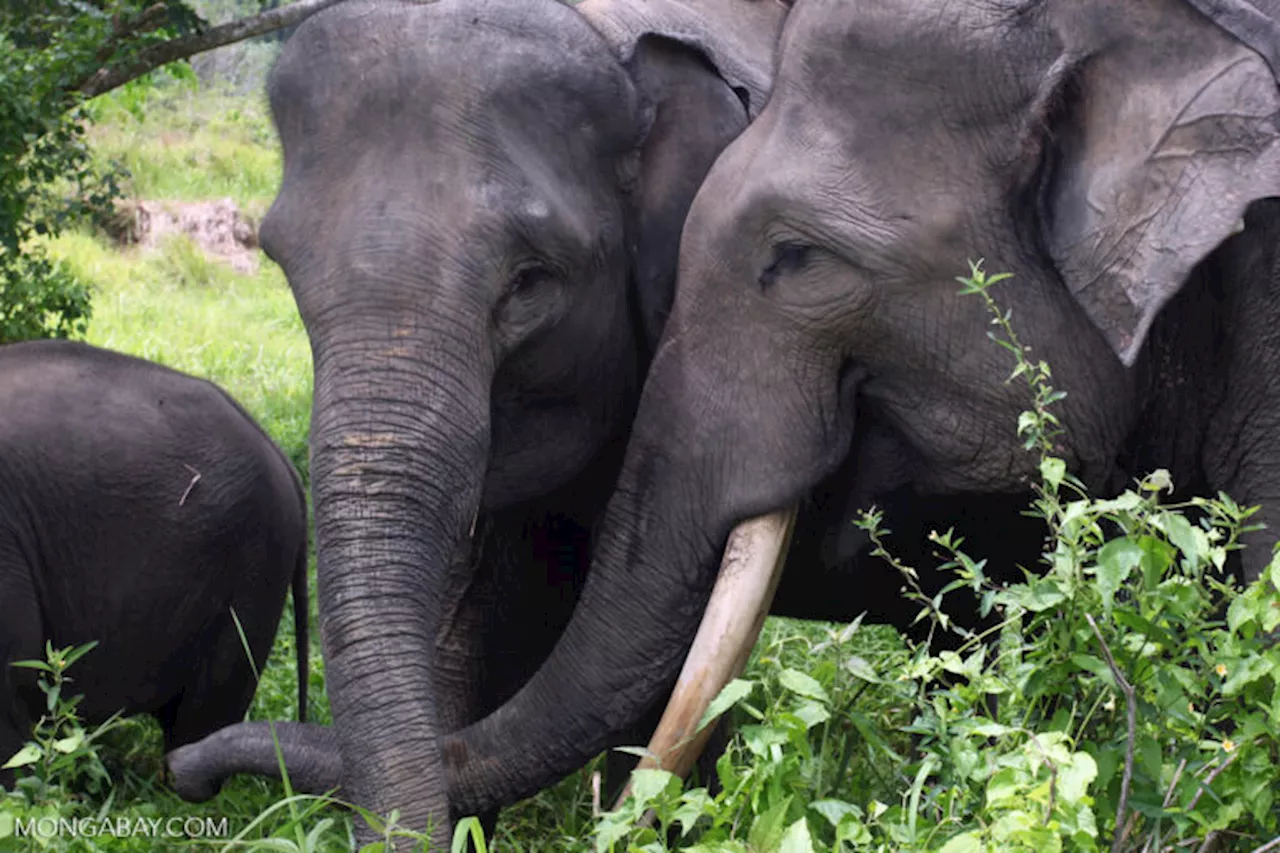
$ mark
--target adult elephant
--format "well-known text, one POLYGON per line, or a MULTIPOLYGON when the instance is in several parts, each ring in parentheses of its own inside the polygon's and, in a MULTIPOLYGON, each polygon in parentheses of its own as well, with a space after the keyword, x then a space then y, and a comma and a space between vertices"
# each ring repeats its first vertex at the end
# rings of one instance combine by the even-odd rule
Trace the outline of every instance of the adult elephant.
MULTIPOLYGON (((1017 275, 992 291, 1067 396, 1056 408, 1065 429, 1058 452, 1088 485, 1104 491, 1159 465, 1186 491, 1223 490, 1262 509, 1271 529, 1251 533, 1241 563, 1252 580, 1270 557, 1280 496, 1279 302, 1274 298, 1280 266, 1280 29, 1261 7, 1236 0, 991 0, 987 2, 802 0, 786 23, 773 95, 759 118, 717 159, 693 205, 683 234, 677 299, 647 380, 616 493, 610 501, 583 596, 557 647, 535 677, 497 713, 443 740, 455 802, 473 808, 529 793, 599 749, 674 679, 716 580, 717 557, 736 525, 764 513, 781 513, 845 470, 851 492, 872 492, 898 484, 922 493, 1009 493, 1037 475, 1035 456, 1024 451, 1013 426, 1030 401, 1019 384, 1005 384, 1009 357, 985 337, 990 323, 981 299, 961 295, 954 278, 968 258, 982 253, 990 269, 1017 275), (527 747, 513 759, 505 743, 527 747)), ((749 523, 782 536, 786 525, 765 519, 749 523)))
MULTIPOLYGON (((679 235, 688 206, 715 158, 762 107, 770 84, 774 46, 788 7, 773 0, 588 0, 573 7, 549 0, 376 1, 343 3, 309 19, 288 42, 270 77, 270 103, 284 151, 284 183, 259 232, 262 246, 287 274, 311 340, 315 366, 312 455, 321 626, 334 731, 285 729, 285 747, 305 777, 333 770, 335 755, 307 744, 337 744, 345 796, 420 829, 434 818, 436 844, 449 846, 447 794, 437 739, 508 697, 549 651, 575 600, 591 532, 613 484, 641 381, 671 300, 679 235), (473 532, 494 560, 461 560, 473 532)), ((180 792, 205 796, 202 762, 248 755, 261 729, 227 731, 211 752, 184 752, 170 758, 180 792)))

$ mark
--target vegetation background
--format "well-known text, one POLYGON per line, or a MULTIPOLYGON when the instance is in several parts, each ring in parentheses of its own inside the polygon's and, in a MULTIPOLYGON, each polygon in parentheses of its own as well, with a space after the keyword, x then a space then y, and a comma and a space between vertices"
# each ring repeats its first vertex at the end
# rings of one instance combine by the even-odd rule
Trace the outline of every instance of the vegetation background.
MULTIPOLYGON (((987 587, 981 565, 941 535, 938 560, 1005 615, 995 648, 965 637, 961 655, 909 648, 893 630, 856 621, 839 626, 770 619, 744 676, 721 697, 741 725, 717 772, 724 789, 715 796, 654 771, 636 778, 634 800, 617 814, 600 813, 592 802, 592 766, 504 814, 491 847, 505 851, 659 851, 682 845, 699 852, 803 853, 807 851, 1278 850, 1280 818, 1272 791, 1280 764, 1280 653, 1276 649, 1278 568, 1243 597, 1215 579, 1246 513, 1225 500, 1171 508, 1159 505, 1159 478, 1115 501, 1094 501, 1079 493, 1038 440, 1053 431, 1051 377, 1015 347, 1013 360, 1029 383, 1028 448, 1045 459, 1040 512, 1052 519, 1054 566, 1047 577, 1006 591, 987 587), (659 831, 631 828, 646 807, 656 810, 659 831), (994 716, 985 698, 1001 697, 994 716)), ((179 233, 152 247, 121 245, 109 217, 82 215, 50 233, 24 234, 22 252, 41 257, 92 297, 92 313, 67 333, 214 380, 241 401, 306 475, 312 373, 308 343, 284 276, 262 256, 255 272, 239 272, 179 233)), ((270 205, 280 180, 280 154, 262 91, 266 73, 287 31, 196 56, 187 72, 150 74, 87 103, 84 153, 96 174, 113 175, 127 200, 182 204, 225 199, 256 221, 270 205)), ((184 804, 163 783, 158 728, 148 719, 132 719, 66 744, 71 758, 0 799, 0 849, 147 851, 223 845, 143 837, 17 839, 13 818, 225 816, 241 850, 349 850, 351 813, 324 800, 291 797, 280 783, 238 777, 208 804, 184 804)), ((287 607, 249 718, 282 720, 296 717, 291 614, 287 607)), ((195 0, 194 9, 214 23, 258 12, 260 0, 195 0)), ((320 645, 313 630, 310 719, 329 722, 320 645)), ((921 600, 922 617, 949 631, 942 602, 921 600)), ((54 199, 75 196, 77 185, 65 176, 51 184, 54 199)), ((984 296, 992 284, 975 269, 967 285, 984 296)), ((1009 343, 1016 324, 995 327, 996 339, 1009 343)), ((313 559, 310 612, 316 625, 313 559)), ((51 734, 44 754, 58 752, 51 734)))

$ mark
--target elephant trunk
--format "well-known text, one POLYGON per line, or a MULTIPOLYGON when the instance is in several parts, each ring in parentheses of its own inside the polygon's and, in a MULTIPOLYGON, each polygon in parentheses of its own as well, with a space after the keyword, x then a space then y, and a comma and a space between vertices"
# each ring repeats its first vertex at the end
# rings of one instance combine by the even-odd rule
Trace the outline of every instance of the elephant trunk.
MULTIPOLYGON (((648 378, 622 473, 602 523, 590 573, 572 619, 546 663, 513 699, 485 719, 442 740, 454 815, 490 809, 530 795, 590 759, 667 695, 696 636, 718 575, 717 564, 732 530, 742 522, 770 512, 779 515, 753 525, 771 527, 774 534, 750 547, 764 555, 765 573, 746 573, 755 591, 745 613, 713 614, 705 635, 723 634, 725 624, 745 620, 748 630, 736 631, 735 647, 716 651, 718 681, 735 676, 773 592, 769 571, 780 561, 789 526, 789 508, 844 457, 852 431, 852 411, 827 394, 818 400, 798 398, 798 390, 816 385, 795 370, 745 359, 722 363, 723 372, 683 369, 706 355, 686 349, 706 345, 706 338, 669 335, 648 378), (754 389, 731 399, 718 388, 754 389), (738 371, 757 377, 754 385, 733 374, 738 371)), ((691 704, 669 713, 667 731, 688 732, 691 704)), ((720 575, 730 603, 738 598, 727 576, 737 560, 731 553, 720 575)))
POLYGON ((316 386, 312 428, 313 488, 317 542, 319 604, 328 694, 340 747, 345 794, 350 800, 383 816, 398 809, 401 825, 420 832, 433 825, 433 842, 448 847, 448 807, 437 741, 439 733, 432 668, 440 615, 440 596, 454 550, 473 527, 482 494, 488 459, 491 357, 487 348, 462 333, 466 323, 450 323, 441 309, 429 331, 416 328, 411 314, 343 322, 341 336, 313 338, 316 361, 316 386))
POLYGON ((188 802, 203 802, 213 798, 226 778, 238 773, 249 773, 270 778, 280 778, 282 762, 294 792, 320 795, 341 787, 343 773, 337 736, 332 728, 313 724, 286 722, 245 722, 216 731, 200 741, 177 748, 165 756, 175 791, 188 802))

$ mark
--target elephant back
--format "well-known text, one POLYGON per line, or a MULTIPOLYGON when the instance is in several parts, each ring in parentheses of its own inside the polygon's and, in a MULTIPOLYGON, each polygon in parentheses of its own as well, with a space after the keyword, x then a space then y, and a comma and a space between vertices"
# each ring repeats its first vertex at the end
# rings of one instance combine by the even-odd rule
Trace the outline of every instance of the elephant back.
POLYGON ((745 101, 750 119, 754 119, 764 105, 772 85, 775 50, 789 7, 779 0, 584 0, 575 7, 610 44, 623 64, 630 61, 640 41, 649 36, 664 37, 687 45, 701 52, 723 78, 745 101))

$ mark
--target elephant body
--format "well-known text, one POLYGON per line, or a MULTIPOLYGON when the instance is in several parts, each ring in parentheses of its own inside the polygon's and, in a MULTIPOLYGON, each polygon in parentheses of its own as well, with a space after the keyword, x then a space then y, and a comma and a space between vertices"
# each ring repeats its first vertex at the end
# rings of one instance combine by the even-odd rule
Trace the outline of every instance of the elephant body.
MULTIPOLYGON (((339 773, 346 797, 381 814, 398 808, 404 826, 433 829, 435 844, 448 847, 450 810, 438 738, 498 708, 533 674, 553 647, 578 598, 599 519, 616 479, 642 380, 671 302, 679 239, 687 209, 714 159, 762 108, 771 81, 774 45, 788 8, 771 0, 587 0, 572 7, 552 0, 441 0, 431 3, 351 0, 309 18, 286 44, 268 85, 284 157, 283 186, 259 230, 263 249, 285 270, 311 340, 316 375, 311 439, 321 627, 334 731, 283 728, 292 776, 324 781, 339 773)), ((169 757, 183 795, 207 796, 228 767, 269 772, 275 764, 260 728, 242 725, 169 757)))
POLYGON ((98 641, 98 645, 70 669, 71 691, 85 696, 76 711, 91 724, 118 712, 154 714, 162 725, 166 750, 188 743, 243 718, 274 638, 287 588, 293 586, 299 677, 299 715, 305 719, 307 640, 307 525, 305 495, 291 463, 260 428, 229 396, 212 384, 142 360, 78 343, 44 341, 0 346, 0 663, 0 753, 5 761, 18 750, 46 706, 32 670, 8 667, 13 660, 43 659, 46 642, 58 648, 98 641), (232 617, 233 608, 253 656, 249 661, 232 617))
MULTIPOLYGON (((949 504, 972 507, 992 545, 1019 520, 1017 495, 1038 479, 1038 458, 1024 448, 1015 424, 1032 401, 1024 383, 1006 381, 1014 363, 988 339, 989 309, 955 282, 969 259, 984 257, 988 271, 1014 274, 990 291, 1035 359, 1049 363, 1063 430, 1054 451, 1088 487, 1107 494, 1156 467, 1168 468, 1182 493, 1223 490, 1260 511, 1269 528, 1248 533, 1239 572, 1251 581, 1272 556, 1280 485, 1280 324, 1280 86, 1280 23, 1246 2, 1019 0, 979 3, 805 1, 787 18, 772 95, 761 115, 717 158, 690 210, 681 241, 677 294, 645 383, 617 486, 602 519, 580 603, 547 661, 515 697, 484 720, 443 738, 454 804, 478 808, 535 791, 595 752, 672 685, 700 621, 729 532, 748 519, 801 504, 792 556, 782 587, 833 598, 832 617, 859 613, 858 593, 891 583, 870 575, 832 596, 830 584, 850 575, 814 576, 823 558, 859 547, 843 529, 851 509, 889 497, 918 531, 949 504), (525 744, 536 756, 500 773, 497 764, 510 742, 525 744)), ((1024 529, 1002 550, 1005 563, 1035 561, 1038 533, 1024 529)))

